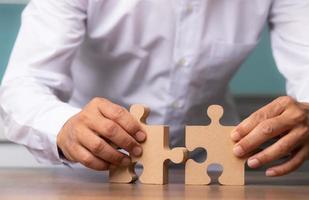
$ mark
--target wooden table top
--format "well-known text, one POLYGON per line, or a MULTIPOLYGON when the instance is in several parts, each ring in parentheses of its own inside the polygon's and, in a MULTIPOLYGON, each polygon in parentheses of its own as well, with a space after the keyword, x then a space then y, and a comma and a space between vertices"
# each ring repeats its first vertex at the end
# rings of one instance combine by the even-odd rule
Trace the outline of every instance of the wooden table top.
POLYGON ((76 200, 83 199, 87 200, 116 199, 137 200, 141 199, 145 200, 152 199, 232 199, 261 199, 282 200, 287 199, 292 200, 309 199, 309 173, 297 172, 278 178, 268 178, 264 176, 262 172, 246 172, 246 186, 222 186, 215 184, 207 186, 201 186, 183 185, 184 179, 183 170, 170 170, 170 184, 166 185, 123 184, 111 184, 107 182, 108 174, 105 172, 97 172, 86 169, 53 168, 49 169, 12 169, 0 168, 0 200, 13 199, 11 200, 20 199, 24 200, 29 199, 52 200, 68 200, 72 199, 76 200))

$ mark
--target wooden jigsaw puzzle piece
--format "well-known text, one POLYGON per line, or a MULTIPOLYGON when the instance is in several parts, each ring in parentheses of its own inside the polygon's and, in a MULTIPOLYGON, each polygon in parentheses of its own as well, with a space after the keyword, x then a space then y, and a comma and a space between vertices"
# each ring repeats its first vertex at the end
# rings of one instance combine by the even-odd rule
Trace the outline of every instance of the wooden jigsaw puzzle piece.
POLYGON ((214 105, 209 107, 207 112, 211 120, 210 125, 206 126, 186 126, 186 146, 190 152, 200 147, 204 148, 207 152, 207 160, 203 163, 197 163, 193 160, 189 160, 190 162, 187 161, 186 166, 185 173, 185 180, 186 184, 210 184, 210 179, 207 173, 207 169, 210 164, 219 164, 223 167, 223 171, 221 175, 218 180, 220 184, 227 185, 244 185, 244 167, 245 159, 241 159, 234 156, 232 150, 234 143, 230 137, 230 133, 234 127, 232 126, 222 126, 219 121, 223 114, 223 107, 216 105, 214 105))
POLYGON ((245 183, 245 169, 244 167, 245 163, 246 162, 240 159, 239 160, 235 159, 232 159, 228 162, 221 162, 221 164, 223 167, 223 171, 221 175, 218 180, 219 183, 223 185, 244 185, 245 183))
POLYGON ((207 158, 206 162, 207 166, 214 164, 220 164, 223 169, 222 173, 218 179, 218 182, 223 185, 244 185, 244 171, 245 159, 236 157, 232 151, 234 143, 230 138, 230 132, 235 128, 231 126, 222 126, 214 124, 213 126, 209 126, 212 128, 212 133, 209 132, 209 136, 208 140, 213 141, 220 141, 220 144, 214 143, 209 143, 206 145, 207 151, 207 158))
MULTIPOLYGON (((205 161, 201 163, 196 162, 192 159, 188 159, 185 165, 185 184, 209 184, 211 180, 210 179, 207 173, 207 165, 206 161, 205 161)), ((207 151, 206 147, 205 142, 207 142, 206 137, 204 133, 205 131, 205 127, 203 126, 186 126, 185 137, 185 141, 187 150, 192 152, 193 151, 198 148, 203 148, 207 151)), ((208 151, 207 153, 207 158, 208 156, 208 151)))
POLYGON ((130 109, 131 114, 139 121, 142 127, 147 135, 146 141, 141 144, 143 149, 143 153, 141 157, 136 157, 132 156, 132 164, 129 168, 121 167, 115 169, 110 172, 110 181, 120 183, 130 183, 136 180, 136 175, 134 172, 134 167, 137 162, 143 166, 143 171, 139 179, 141 183, 152 184, 166 184, 168 181, 168 171, 167 160, 170 160, 175 163, 180 163, 184 162, 187 158, 187 152, 186 148, 178 148, 170 149, 169 144, 168 127, 161 125, 146 125, 146 119, 149 113, 149 109, 142 105, 133 105, 130 109))
POLYGON ((203 163, 198 163, 192 159, 190 159, 186 161, 185 170, 185 184, 198 185, 206 185, 210 183, 211 181, 211 180, 206 172, 207 172, 207 166, 205 162, 203 163))
POLYGON ((131 183, 135 182, 138 178, 136 174, 135 173, 134 169, 135 165, 133 164, 128 167, 118 166, 117 167, 115 166, 111 167, 109 173, 109 182, 114 183, 131 183))
POLYGON ((206 145, 209 150, 209 160, 206 161, 209 165, 213 163, 218 163, 223 167, 223 171, 221 175, 218 180, 220 184, 225 185, 244 185, 244 174, 245 170, 244 165, 245 167, 246 158, 239 158, 234 155, 232 150, 235 143, 231 138, 230 134, 235 127, 236 126, 224 126, 220 124, 220 120, 223 115, 223 108, 218 105, 214 105, 209 107, 207 112, 209 117, 211 118, 211 123, 208 127, 208 132, 209 140, 214 141, 220 141, 219 143, 215 142, 211 142, 206 145))
POLYGON ((143 171, 139 179, 141 183, 150 184, 166 184, 168 181, 168 165, 167 160, 170 160, 175 163, 181 163, 185 161, 187 157, 187 152, 186 148, 179 148, 169 149, 169 130, 167 126, 159 125, 146 125, 146 119, 149 113, 149 109, 142 105, 132 105, 130 111, 135 118, 140 121, 140 122, 147 135, 147 138, 145 142, 141 144, 143 149, 143 155, 140 157, 133 157, 134 162, 137 162, 143 165, 143 171))
MULTIPOLYGON (((175 163, 178 164, 184 162, 186 159, 187 152, 185 148, 175 148, 171 150, 165 150, 165 152, 159 152, 154 155, 152 155, 152 153, 146 155, 141 159, 135 161, 143 165, 143 171, 139 178, 140 182, 146 184, 167 184, 168 182, 168 162, 166 161, 170 160, 175 163)), ((148 153, 147 149, 144 151, 148 153)))

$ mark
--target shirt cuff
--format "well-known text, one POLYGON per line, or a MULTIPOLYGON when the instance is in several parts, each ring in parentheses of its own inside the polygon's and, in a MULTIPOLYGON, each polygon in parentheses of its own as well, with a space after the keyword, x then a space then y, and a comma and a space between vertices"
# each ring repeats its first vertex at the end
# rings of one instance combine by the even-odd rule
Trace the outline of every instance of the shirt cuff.
POLYGON ((63 157, 60 157, 58 150, 57 141, 57 136, 65 123, 73 116, 77 114, 77 113, 81 111, 81 109, 77 108, 65 103, 61 103, 57 105, 52 107, 49 112, 47 112, 42 116, 41 117, 40 121, 42 121, 42 123, 38 123, 43 127, 39 127, 40 132, 46 132, 47 134, 47 141, 42 141, 45 145, 46 143, 45 152, 46 150, 45 155, 37 157, 38 161, 44 163, 46 159, 53 164, 64 164, 68 165, 74 163, 69 161, 63 157))

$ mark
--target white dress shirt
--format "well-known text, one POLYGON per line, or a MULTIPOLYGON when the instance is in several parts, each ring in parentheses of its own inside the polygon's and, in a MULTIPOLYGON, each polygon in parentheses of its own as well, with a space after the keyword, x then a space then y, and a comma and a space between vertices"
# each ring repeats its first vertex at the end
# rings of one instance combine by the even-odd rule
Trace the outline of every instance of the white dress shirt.
POLYGON ((178 144, 184 134, 183 128, 187 124, 206 124, 207 120, 206 113, 207 105, 215 103, 225 106, 225 117, 229 123, 237 123, 236 113, 229 93, 228 84, 240 65, 259 41, 261 32, 265 24, 269 22, 273 52, 278 68, 287 80, 287 93, 300 101, 309 101, 309 1, 303 0, 32 0, 23 12, 21 28, 1 87, 0 96, 1 107, 0 112, 5 124, 6 134, 9 139, 27 147, 40 162, 61 163, 57 150, 56 137, 64 123, 94 97, 103 97, 128 108, 130 104, 141 103, 149 106, 152 111, 148 121, 152 124, 162 124, 169 125, 173 145, 178 144))

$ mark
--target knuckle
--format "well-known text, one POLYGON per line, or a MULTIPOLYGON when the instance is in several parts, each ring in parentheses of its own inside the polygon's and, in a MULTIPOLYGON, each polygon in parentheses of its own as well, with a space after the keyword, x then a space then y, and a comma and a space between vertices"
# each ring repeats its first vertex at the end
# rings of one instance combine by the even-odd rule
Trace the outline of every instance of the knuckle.
POLYGON ((298 138, 301 140, 306 139, 308 137, 308 133, 309 129, 307 126, 301 126, 300 128, 299 126, 298 133, 298 138))
POLYGON ((118 119, 122 117, 126 112, 126 109, 120 106, 115 106, 115 108, 113 110, 112 118, 114 119, 118 119))
POLYGON ((278 145, 278 149, 279 155, 283 156, 284 155, 288 153, 291 148, 291 146, 289 142, 285 141, 286 142, 280 142, 278 145))
POLYGON ((258 111, 258 112, 253 113, 253 120, 260 122, 266 120, 267 118, 267 114, 266 113, 262 111, 258 111))
POLYGON ((280 104, 280 100, 275 100, 273 103, 274 106, 272 107, 273 113, 281 113, 285 110, 285 106, 281 103, 280 104))
POLYGON ((240 148, 241 147, 244 152, 247 152, 249 149, 250 151, 251 145, 248 140, 249 139, 243 138, 241 142, 239 144, 240 148))
POLYGON ((281 96, 283 97, 279 97, 278 102, 284 107, 288 106, 289 105, 296 103, 295 102, 293 98, 289 96, 281 96))
POLYGON ((125 124, 124 127, 126 127, 126 130, 130 132, 129 133, 133 134, 139 131, 141 128, 137 121, 136 122, 133 118, 132 120, 128 120, 125 124))
POLYGON ((297 123, 301 123, 301 122, 305 121, 306 117, 306 115, 305 111, 301 109, 297 109, 294 113, 293 111, 293 115, 291 116, 293 121, 297 123))
POLYGON ((238 135, 239 133, 241 137, 249 131, 249 129, 247 123, 246 121, 246 123, 242 123, 238 125, 237 129, 238 135))
POLYGON ((67 136, 66 140, 65 138, 65 143, 68 148, 76 150, 74 149, 78 147, 77 146, 76 144, 78 143, 78 134, 77 136, 78 132, 77 134, 76 129, 70 132, 69 133, 67 136))
POLYGON ((87 124, 89 122, 89 118, 85 113, 81 112, 82 113, 78 114, 76 120, 78 125, 79 124, 87 124))
POLYGON ((94 97, 91 101, 90 103, 93 104, 97 105, 98 104, 102 102, 103 100, 103 98, 98 97, 94 97))
POLYGON ((136 144, 133 140, 134 139, 127 138, 125 140, 124 138, 123 145, 127 150, 129 150, 134 149, 132 148, 137 145, 136 144))
POLYGON ((107 122, 104 126, 105 130, 105 134, 108 138, 112 138, 116 135, 117 125, 117 124, 111 121, 107 122))
POLYGON ((74 127, 74 128, 71 132, 69 136, 69 139, 72 141, 76 141, 81 139, 79 138, 83 138, 82 137, 83 132, 81 130, 83 129, 79 126, 81 125, 74 127))
POLYGON ((105 151, 106 147, 106 145, 103 141, 99 140, 98 141, 94 143, 92 149, 93 153, 98 154, 99 154, 105 151))
POLYGON ((85 166, 90 167, 92 165, 93 161, 93 157, 91 155, 87 155, 82 157, 80 162, 85 166))
POLYGON ((78 145, 77 144, 73 142, 67 141, 65 145, 68 152, 76 152, 78 148, 78 145))
POLYGON ((261 125, 261 129, 260 127, 261 131, 261 133, 268 136, 272 134, 273 132, 273 126, 269 123, 271 122, 265 121, 267 122, 263 122, 261 125))
POLYGON ((263 164, 271 161, 271 157, 268 153, 262 152, 261 153, 259 157, 259 159, 262 165, 263 164))

